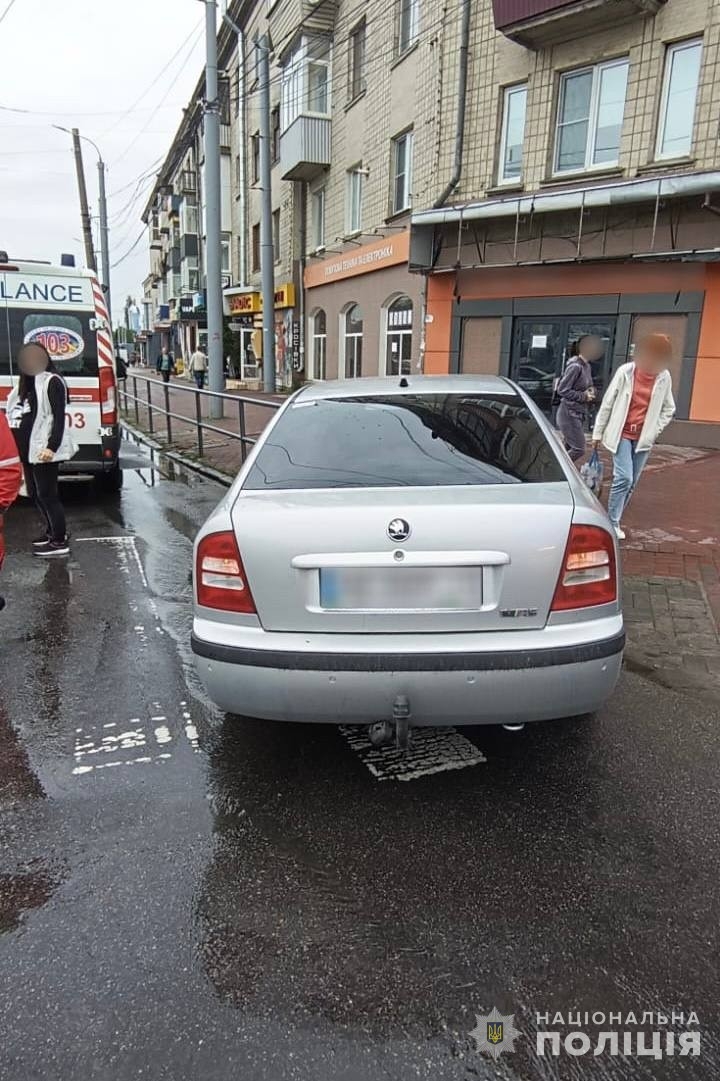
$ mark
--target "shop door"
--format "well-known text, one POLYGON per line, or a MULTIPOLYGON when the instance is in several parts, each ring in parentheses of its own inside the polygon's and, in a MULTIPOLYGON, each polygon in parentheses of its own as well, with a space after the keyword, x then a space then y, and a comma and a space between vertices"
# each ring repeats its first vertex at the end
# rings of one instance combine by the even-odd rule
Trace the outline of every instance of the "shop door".
POLYGON ((552 415, 553 390, 557 380, 562 374, 568 361, 573 343, 585 335, 596 335, 603 341, 605 348, 603 356, 592 364, 593 379, 596 390, 596 402, 600 401, 608 383, 613 352, 615 329, 615 319, 579 318, 542 319, 524 318, 515 320, 510 377, 519 384, 548 416, 552 415))

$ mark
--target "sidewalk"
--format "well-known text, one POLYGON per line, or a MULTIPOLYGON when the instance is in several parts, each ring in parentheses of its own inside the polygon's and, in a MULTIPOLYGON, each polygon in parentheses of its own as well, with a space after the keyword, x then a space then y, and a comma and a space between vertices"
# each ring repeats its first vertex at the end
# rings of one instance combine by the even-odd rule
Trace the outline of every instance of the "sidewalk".
MULTIPOLYGON (((628 538, 621 544, 627 636, 626 666, 676 690, 709 696, 720 703, 720 452, 662 446, 655 447, 623 524, 628 538)), ((209 431, 205 433, 204 462, 232 478, 241 464, 240 442, 209 431)), ((250 398, 259 404, 245 406, 246 434, 257 436, 273 414, 265 403, 284 401, 281 395, 269 396, 259 392, 228 392, 250 398)), ((170 390, 171 411, 192 419, 195 415, 195 396, 176 388, 192 386, 185 380, 173 379, 170 390)), ((173 447, 190 457, 198 456, 194 427, 191 420, 186 424, 173 420, 173 447)), ((239 432, 239 416, 230 406, 224 420, 211 422, 221 429, 239 432)), ((137 374, 153 377, 152 399, 160 405, 164 396, 161 380, 146 370, 137 374)), ((162 441, 165 434, 163 417, 155 417, 155 432, 162 441)), ((148 431, 147 409, 140 409, 139 426, 148 431)), ((612 474, 606 457, 606 493, 612 474)), ((134 423, 134 410, 131 406, 127 419, 134 423)), ((207 416, 207 400, 203 400, 203 416, 207 416)))
POLYGON ((699 691, 720 700, 720 453, 661 446, 654 450, 623 524, 628 538, 622 545, 625 610, 628 632, 627 663, 677 690, 699 691))
MULTIPOLYGON (((196 385, 187 379, 172 377, 169 387, 170 412, 188 418, 187 422, 173 417, 171 421, 172 448, 192 458, 198 457, 196 423, 197 394, 192 393, 196 385)), ((165 408, 165 388, 161 377, 151 369, 129 369, 126 391, 133 395, 133 376, 137 376, 137 397, 145 399, 147 394, 145 379, 151 379, 151 401, 158 411, 152 410, 152 419, 146 406, 141 405, 136 412, 134 402, 128 402, 127 419, 162 442, 167 441, 166 419, 159 411, 165 408)), ((241 445, 238 439, 213 431, 203 431, 203 461, 215 469, 231 477, 236 474, 242 462, 241 445)), ((285 395, 271 395, 261 392, 228 389, 227 393, 235 398, 253 399, 258 405, 245 404, 243 410, 246 435, 255 438, 261 432, 273 414, 272 403, 282 404, 285 395)), ((238 435, 240 431, 240 404, 225 402, 223 419, 209 419, 209 398, 200 394, 201 416, 216 428, 238 435)))

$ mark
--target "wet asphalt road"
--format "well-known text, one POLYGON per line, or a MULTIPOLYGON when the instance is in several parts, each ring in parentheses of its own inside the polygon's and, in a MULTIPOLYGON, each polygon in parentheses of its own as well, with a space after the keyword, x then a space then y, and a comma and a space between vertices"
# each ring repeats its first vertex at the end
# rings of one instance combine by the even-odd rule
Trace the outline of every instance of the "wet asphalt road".
POLYGON ((468 733, 487 762, 403 784, 375 780, 337 729, 272 725, 218 715, 199 690, 188 655, 190 538, 221 490, 199 478, 157 479, 131 473, 120 501, 98 504, 85 486, 66 489, 74 543, 70 562, 46 565, 21 550, 36 526, 29 508, 17 508, 8 524, 0 701, 0 1077, 5 1081, 116 1079, 366 1081, 413 1078, 597 1079, 714 1078, 720 1073, 718 953, 719 711, 626 674, 611 705, 593 723, 544 725, 515 736, 485 729, 468 733), (539 1059, 535 1056, 535 1012, 666 1010, 697 1010, 702 1034, 702 1057, 664 1060, 599 1057, 539 1059), (493 1007, 514 1017, 522 1039, 496 1063, 476 1052, 468 1030, 493 1007))

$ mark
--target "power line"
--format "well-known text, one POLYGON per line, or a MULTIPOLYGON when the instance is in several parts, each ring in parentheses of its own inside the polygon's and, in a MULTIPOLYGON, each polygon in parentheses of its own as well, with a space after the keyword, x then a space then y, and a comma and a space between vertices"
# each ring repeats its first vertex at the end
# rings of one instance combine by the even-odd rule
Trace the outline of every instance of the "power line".
MULTIPOLYGON (((164 103, 182 74, 182 66, 180 66, 178 71, 174 78, 168 87, 166 93, 161 99, 156 108, 151 114, 143 128, 139 130, 124 150, 113 162, 113 166, 115 166, 126 157, 129 152, 136 144, 152 122, 156 114, 164 103)), ((203 30, 196 34, 191 44, 190 52, 183 59, 182 64, 187 64, 199 41, 203 30)))
POLYGON ((128 116, 135 112, 140 103, 155 86, 201 26, 204 21, 201 19, 192 29, 175 52, 164 66, 131 106, 129 106, 125 112, 120 114, 117 120, 112 123, 102 134, 105 136, 115 129, 125 116, 128 116))
MULTIPOLYGON (((18 107, 12 107, 0 104, 0 111, 15 114, 43 117, 53 117, 57 118, 68 117, 90 117, 121 116, 125 115, 126 110, 107 110, 97 111, 59 110, 52 111, 44 110, 36 110, 18 107)), ((135 111, 158 111, 158 106, 147 106, 135 111)), ((164 109, 173 109, 181 107, 182 103, 164 105, 164 109)))
POLYGON ((119 258, 116 262, 111 265, 111 269, 114 269, 123 263, 133 252, 137 247, 146 232, 148 227, 144 226, 140 233, 135 241, 125 254, 119 258))
POLYGON ((127 190, 134 185, 150 176, 155 174, 156 170, 160 166, 164 159, 164 155, 161 155, 142 173, 132 179, 124 185, 110 193, 109 198, 113 198, 127 190))
POLYGON ((2 23, 14 5, 17 0, 9 0, 8 4, 0 17, 0 25, 2 23))

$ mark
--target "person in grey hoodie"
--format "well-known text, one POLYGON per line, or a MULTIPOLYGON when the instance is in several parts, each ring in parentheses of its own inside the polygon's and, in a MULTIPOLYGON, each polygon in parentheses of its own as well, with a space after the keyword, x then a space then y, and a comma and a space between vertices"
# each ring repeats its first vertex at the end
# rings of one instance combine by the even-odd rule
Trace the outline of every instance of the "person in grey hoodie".
POLYGON ((595 393, 591 364, 602 357, 604 349, 602 340, 594 335, 586 335, 578 340, 572 348, 570 359, 556 389, 556 395, 561 400, 557 413, 557 425, 563 437, 564 444, 571 458, 575 463, 584 456, 586 449, 585 431, 587 423, 589 404, 595 400, 595 393))

